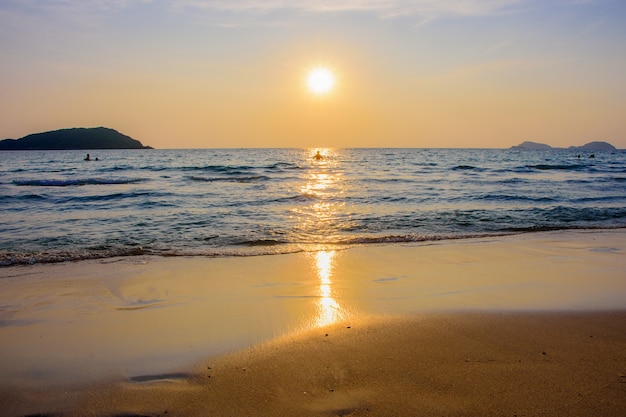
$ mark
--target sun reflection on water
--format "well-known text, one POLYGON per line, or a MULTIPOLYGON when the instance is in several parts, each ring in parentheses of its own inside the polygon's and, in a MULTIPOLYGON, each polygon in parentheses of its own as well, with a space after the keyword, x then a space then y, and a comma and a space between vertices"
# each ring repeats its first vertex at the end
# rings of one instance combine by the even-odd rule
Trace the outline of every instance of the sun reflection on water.
POLYGON ((338 185, 339 178, 336 174, 317 172, 312 172, 308 174, 307 182, 300 187, 300 193, 304 195, 320 199, 332 197, 339 192, 336 188, 338 185))
POLYGON ((314 241, 320 245, 315 253, 315 267, 319 283, 317 289, 318 304, 317 302, 318 313, 314 323, 319 327, 330 325, 342 319, 344 315, 343 310, 336 300, 336 296, 333 284, 333 263, 336 252, 332 250, 326 250, 325 244, 336 243, 338 230, 344 205, 339 196, 345 193, 341 169, 339 169, 336 156, 332 149, 316 149, 318 157, 312 157, 314 160, 309 166, 299 190, 300 194, 305 197, 306 205, 293 207, 291 211, 297 219, 296 232, 302 234, 307 241, 314 241))
POLYGON ((339 165, 336 153, 330 149, 319 149, 323 159, 312 161, 308 166, 302 181, 297 190, 302 198, 299 202, 305 202, 305 205, 296 205, 290 209, 297 221, 294 231, 304 241, 321 244, 330 243, 336 243, 345 218, 345 203, 342 198, 346 192, 342 171, 339 165))

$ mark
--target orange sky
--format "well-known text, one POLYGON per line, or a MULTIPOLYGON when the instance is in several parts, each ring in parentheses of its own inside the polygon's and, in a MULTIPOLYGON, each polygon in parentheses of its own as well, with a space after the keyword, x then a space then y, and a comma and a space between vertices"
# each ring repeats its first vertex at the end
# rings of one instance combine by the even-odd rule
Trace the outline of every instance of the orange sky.
POLYGON ((528 139, 556 146, 581 145, 592 140, 604 140, 626 149, 626 55, 622 52, 626 39, 626 4, 616 0, 587 1, 469 0, 464 2, 355 0, 337 3, 329 1, 293 2, 282 0, 185 1, 107 0, 75 2, 6 0, 0 6, 0 125, 0 138, 18 138, 30 133, 69 127, 108 126, 157 148, 255 147, 510 147, 528 139), (306 87, 307 71, 321 64, 335 72, 336 86, 330 94, 315 97, 306 87))

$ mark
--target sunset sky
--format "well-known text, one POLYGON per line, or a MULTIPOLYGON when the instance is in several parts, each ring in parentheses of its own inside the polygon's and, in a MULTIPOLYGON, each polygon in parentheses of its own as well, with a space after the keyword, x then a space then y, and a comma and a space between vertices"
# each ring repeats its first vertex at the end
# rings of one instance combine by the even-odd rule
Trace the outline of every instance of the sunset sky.
POLYGON ((264 147, 510 147, 528 139, 556 146, 582 145, 595 139, 626 147, 626 0, 299 0, 0 0, 0 138, 19 138, 26 134, 69 127, 109 126, 156 148, 264 147), (306 83, 310 70, 323 66, 334 76, 330 91, 316 95, 306 83))

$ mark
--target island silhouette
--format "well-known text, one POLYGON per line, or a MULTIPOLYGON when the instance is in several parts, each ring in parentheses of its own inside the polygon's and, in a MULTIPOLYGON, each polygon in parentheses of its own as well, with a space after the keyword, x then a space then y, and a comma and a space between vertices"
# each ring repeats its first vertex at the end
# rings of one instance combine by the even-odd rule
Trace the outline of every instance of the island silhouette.
POLYGON ((7 139, 0 141, 0 150, 81 150, 104 149, 153 149, 149 146, 144 146, 141 142, 110 128, 102 127, 96 127, 94 128, 70 128, 31 134, 18 139, 7 139))
POLYGON ((611 144, 607 142, 599 141, 590 142, 582 146, 571 146, 567 148, 554 148, 551 146, 546 144, 529 141, 525 141, 519 145, 513 146, 509 149, 534 150, 566 149, 578 151, 605 151, 616 150, 616 148, 611 144))

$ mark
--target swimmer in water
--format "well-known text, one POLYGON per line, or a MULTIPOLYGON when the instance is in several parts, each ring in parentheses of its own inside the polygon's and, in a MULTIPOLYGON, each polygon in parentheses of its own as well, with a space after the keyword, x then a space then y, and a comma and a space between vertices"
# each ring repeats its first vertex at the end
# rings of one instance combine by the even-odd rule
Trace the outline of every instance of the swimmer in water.
POLYGON ((323 159, 323 157, 318 150, 315 156, 314 154, 314 159, 319 160, 323 159))
POLYGON ((85 158, 83 159, 86 161, 91 161, 90 154, 87 154, 85 158))

